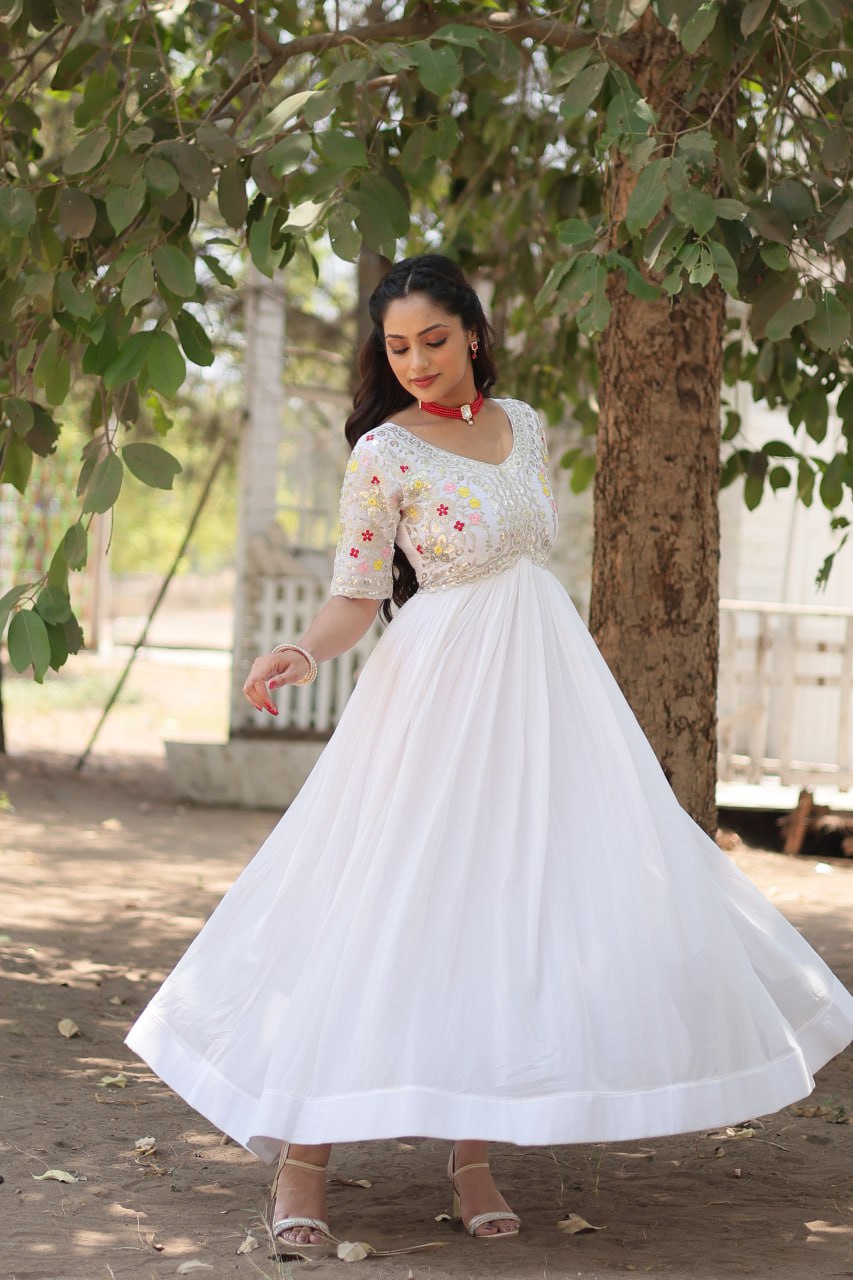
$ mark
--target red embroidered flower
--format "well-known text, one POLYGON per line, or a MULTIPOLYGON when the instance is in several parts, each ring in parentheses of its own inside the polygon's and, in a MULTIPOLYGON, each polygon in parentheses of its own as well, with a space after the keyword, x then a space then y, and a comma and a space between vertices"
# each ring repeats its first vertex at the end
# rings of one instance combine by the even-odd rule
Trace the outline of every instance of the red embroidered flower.
POLYGON ((365 436, 365 440, 367 441, 371 441, 375 438, 373 434, 369 434, 365 436))
POLYGON ((380 482, 379 477, 375 475, 372 478, 371 483, 374 484, 379 484, 380 482))
POLYGON ((421 545, 419 543, 416 548, 417 552, 421 554, 423 553, 423 549, 421 545))
POLYGON ((449 509, 447 505, 443 504, 438 504, 437 511, 439 515, 446 515, 449 509))
POLYGON ((350 551, 350 557, 354 558, 358 558, 359 554, 359 550, 353 546, 350 551))
POLYGON ((456 521, 454 527, 457 530, 461 530, 465 527, 464 522, 456 521))
POLYGON ((409 466, 407 465, 401 465, 400 468, 401 472, 405 473, 409 470, 409 466))
POLYGON ((373 532, 369 529, 362 532, 362 540, 367 542, 372 541, 373 537, 373 532))

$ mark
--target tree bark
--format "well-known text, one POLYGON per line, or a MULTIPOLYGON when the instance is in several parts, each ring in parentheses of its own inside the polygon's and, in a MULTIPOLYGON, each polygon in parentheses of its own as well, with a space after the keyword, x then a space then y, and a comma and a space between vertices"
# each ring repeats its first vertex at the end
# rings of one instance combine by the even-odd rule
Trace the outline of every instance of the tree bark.
MULTIPOLYGON (((680 803, 709 834, 716 832, 716 708, 719 635, 719 478, 720 396, 726 297, 715 281, 705 289, 651 302, 628 295, 621 273, 610 284, 611 318, 600 345, 600 375, 590 630, 650 741, 680 803)), ((691 59, 686 57, 674 73, 663 74, 680 48, 649 11, 639 25, 645 40, 632 72, 669 135, 690 123, 681 105, 692 80, 691 59)), ((636 177, 624 163, 616 165, 609 200, 612 226, 621 220, 636 177)), ((721 100, 706 98, 697 108, 709 113, 721 100)))

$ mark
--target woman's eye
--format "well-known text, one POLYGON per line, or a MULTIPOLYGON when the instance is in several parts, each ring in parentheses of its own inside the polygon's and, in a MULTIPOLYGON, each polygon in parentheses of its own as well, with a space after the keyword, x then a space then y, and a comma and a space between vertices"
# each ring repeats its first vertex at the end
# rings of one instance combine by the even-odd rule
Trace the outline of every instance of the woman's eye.
POLYGON ((408 349, 402 349, 396 350, 392 348, 390 351, 391 355, 396 356, 400 356, 405 355, 408 349))
POLYGON ((426 345, 432 348, 436 348, 440 347, 444 345, 447 339, 446 338, 435 342, 427 343, 426 345))

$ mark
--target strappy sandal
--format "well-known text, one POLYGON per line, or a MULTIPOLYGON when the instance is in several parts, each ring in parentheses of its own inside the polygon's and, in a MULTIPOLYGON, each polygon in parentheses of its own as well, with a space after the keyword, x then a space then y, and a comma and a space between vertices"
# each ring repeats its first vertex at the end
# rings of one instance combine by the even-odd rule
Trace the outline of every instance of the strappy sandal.
POLYGON ((493 1240, 518 1236, 521 1223, 519 1216, 510 1211, 492 1211, 475 1215, 465 1224, 461 1214, 461 1201, 455 1186, 455 1178, 467 1170, 477 1168, 489 1168, 488 1163, 473 1163, 454 1169, 455 1147, 452 1146, 448 1164, 448 1173, 453 1189, 452 1220, 462 1222, 469 1234, 479 1240, 493 1240), (476 1235, 477 1228, 487 1222, 498 1220, 510 1220, 518 1224, 514 1231, 497 1231, 491 1234, 476 1235))
POLYGON ((276 1194, 281 1173, 285 1165, 297 1166, 325 1175, 327 1168, 288 1157, 291 1143, 284 1143, 281 1152, 272 1185, 269 1215, 270 1229, 277 1255, 281 1257, 295 1256, 307 1260, 331 1256, 337 1254, 337 1242, 332 1235, 326 1222, 308 1217, 292 1216, 279 1219, 274 1219, 276 1194), (303 1242, 280 1239, 280 1233, 294 1227, 307 1227, 322 1233, 327 1239, 317 1242, 303 1242))

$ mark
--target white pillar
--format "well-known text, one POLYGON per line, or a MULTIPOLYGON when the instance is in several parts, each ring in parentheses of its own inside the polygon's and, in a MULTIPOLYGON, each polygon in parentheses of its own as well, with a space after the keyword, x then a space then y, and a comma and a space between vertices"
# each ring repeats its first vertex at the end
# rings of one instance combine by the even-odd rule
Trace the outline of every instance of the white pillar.
POLYGON ((245 322, 244 406, 245 418, 240 447, 233 660, 230 722, 232 732, 250 724, 252 710, 240 691, 255 654, 248 652, 247 623, 253 604, 249 550, 252 537, 264 532, 277 518, 278 463, 284 401, 283 378, 284 368, 285 312, 283 284, 277 279, 269 280, 251 264, 244 296, 245 322))

